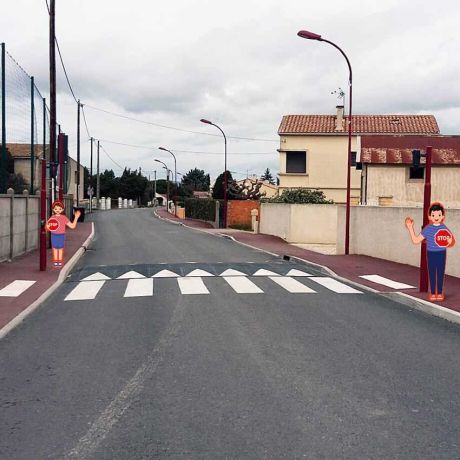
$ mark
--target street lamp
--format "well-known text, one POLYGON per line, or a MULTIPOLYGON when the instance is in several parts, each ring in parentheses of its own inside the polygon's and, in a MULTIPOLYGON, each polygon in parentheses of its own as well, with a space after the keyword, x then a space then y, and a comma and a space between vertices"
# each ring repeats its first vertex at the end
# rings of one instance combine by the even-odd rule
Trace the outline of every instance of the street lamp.
POLYGON ((351 175, 351 147, 352 125, 352 70, 350 62, 347 56, 341 48, 334 43, 321 37, 322 36, 308 31, 303 30, 296 33, 299 37, 307 39, 325 42, 333 46, 342 54, 346 61, 349 69, 349 105, 348 128, 348 148, 347 171, 347 183, 346 206, 346 217, 345 240, 345 254, 349 255, 349 241, 350 219, 350 197, 351 175))
POLYGON ((174 178, 176 186, 177 186, 177 166, 176 157, 173 152, 163 147, 159 147, 159 150, 165 151, 170 153, 173 157, 174 158, 175 172, 174 178))
POLYGON ((166 164, 160 160, 156 159, 154 161, 162 164, 167 173, 167 183, 166 200, 167 200, 166 205, 167 211, 169 214, 169 173, 170 171, 166 164))
POLYGON ((204 119, 200 119, 200 122, 214 126, 220 130, 224 138, 224 175, 224 198, 223 227, 226 228, 227 226, 227 207, 228 203, 227 194, 228 183, 227 172, 227 140, 225 134, 221 128, 214 123, 208 120, 204 119))

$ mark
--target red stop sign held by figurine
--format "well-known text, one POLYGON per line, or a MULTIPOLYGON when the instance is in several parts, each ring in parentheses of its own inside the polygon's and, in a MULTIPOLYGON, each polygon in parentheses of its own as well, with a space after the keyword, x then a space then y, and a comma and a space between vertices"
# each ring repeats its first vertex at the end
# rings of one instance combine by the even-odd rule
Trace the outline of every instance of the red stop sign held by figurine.
POLYGON ((59 225, 58 220, 52 217, 48 220, 48 227, 50 232, 56 231, 59 225))
POLYGON ((435 241, 438 246, 443 247, 448 247, 449 245, 448 238, 452 236, 449 231, 445 229, 440 229, 435 235, 435 241))

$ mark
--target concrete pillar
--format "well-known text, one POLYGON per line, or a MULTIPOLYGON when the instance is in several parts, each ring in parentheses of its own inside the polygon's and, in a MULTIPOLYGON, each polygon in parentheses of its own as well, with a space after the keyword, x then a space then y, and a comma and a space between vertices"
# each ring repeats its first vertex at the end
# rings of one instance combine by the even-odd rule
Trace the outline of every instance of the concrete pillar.
POLYGON ((133 208, 133 201, 134 200, 130 199, 128 201, 128 206, 129 208, 133 208))
POLYGON ((252 211, 251 209, 251 221, 252 229, 254 233, 259 233, 259 227, 258 216, 259 212, 257 209, 253 209, 252 211))
POLYGON ((118 207, 120 210, 123 206, 123 200, 120 196, 118 199, 118 207))
POLYGON ((106 200, 106 208, 107 210, 111 210, 111 199, 109 196, 106 200))
POLYGON ((128 208, 128 201, 125 197, 125 199, 123 199, 123 208, 126 208, 124 209, 128 208))

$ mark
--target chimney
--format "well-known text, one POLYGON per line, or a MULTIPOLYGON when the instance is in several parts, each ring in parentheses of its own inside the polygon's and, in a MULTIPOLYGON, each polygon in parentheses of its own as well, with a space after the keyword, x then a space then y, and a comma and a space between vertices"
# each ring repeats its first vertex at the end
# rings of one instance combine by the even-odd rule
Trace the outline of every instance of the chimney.
POLYGON ((336 107, 337 111, 336 120, 336 125, 335 130, 338 131, 343 131, 344 129, 344 107, 343 105, 339 105, 337 106, 336 107))

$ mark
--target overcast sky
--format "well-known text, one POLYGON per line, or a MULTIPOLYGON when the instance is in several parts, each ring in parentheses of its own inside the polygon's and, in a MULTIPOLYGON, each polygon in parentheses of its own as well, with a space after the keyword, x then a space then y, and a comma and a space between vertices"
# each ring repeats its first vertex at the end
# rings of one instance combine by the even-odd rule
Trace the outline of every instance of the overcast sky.
MULTIPOLYGON (((341 88, 347 93, 348 69, 342 56, 330 45, 298 38, 296 34, 301 29, 313 31, 338 44, 347 53, 353 68, 353 113, 358 114, 435 114, 442 134, 460 134, 459 43, 460 6, 458 0, 379 0, 324 0, 320 3, 301 0, 170 0, 166 2, 147 0, 116 1, 102 0, 56 0, 56 33, 74 91, 84 104, 90 132, 120 166, 142 169, 147 175, 157 169, 159 178, 165 175, 154 158, 162 159, 173 169, 172 157, 156 149, 161 145, 177 153, 178 171, 184 173, 194 167, 202 168, 214 178, 223 170, 223 138, 215 127, 200 123, 200 118, 206 118, 221 126, 228 137, 228 166, 238 179, 247 173, 260 175, 268 167, 278 173, 277 129, 284 114, 334 114, 338 99, 333 92, 341 88), (194 134, 115 117, 92 107, 153 123, 201 133, 194 134), (113 142, 142 146, 137 148, 118 145, 113 142), (263 140, 238 140, 229 137, 243 137, 263 140)), ((0 20, 0 41, 5 41, 8 51, 35 80, 44 95, 48 93, 48 15, 45 0, 3 0, 0 20)), ((70 139, 71 155, 75 157, 77 109, 58 65, 58 119, 70 139)), ((86 132, 82 127, 82 162, 89 166, 89 144, 86 132)), ((100 166, 122 172, 102 151, 100 166)))

